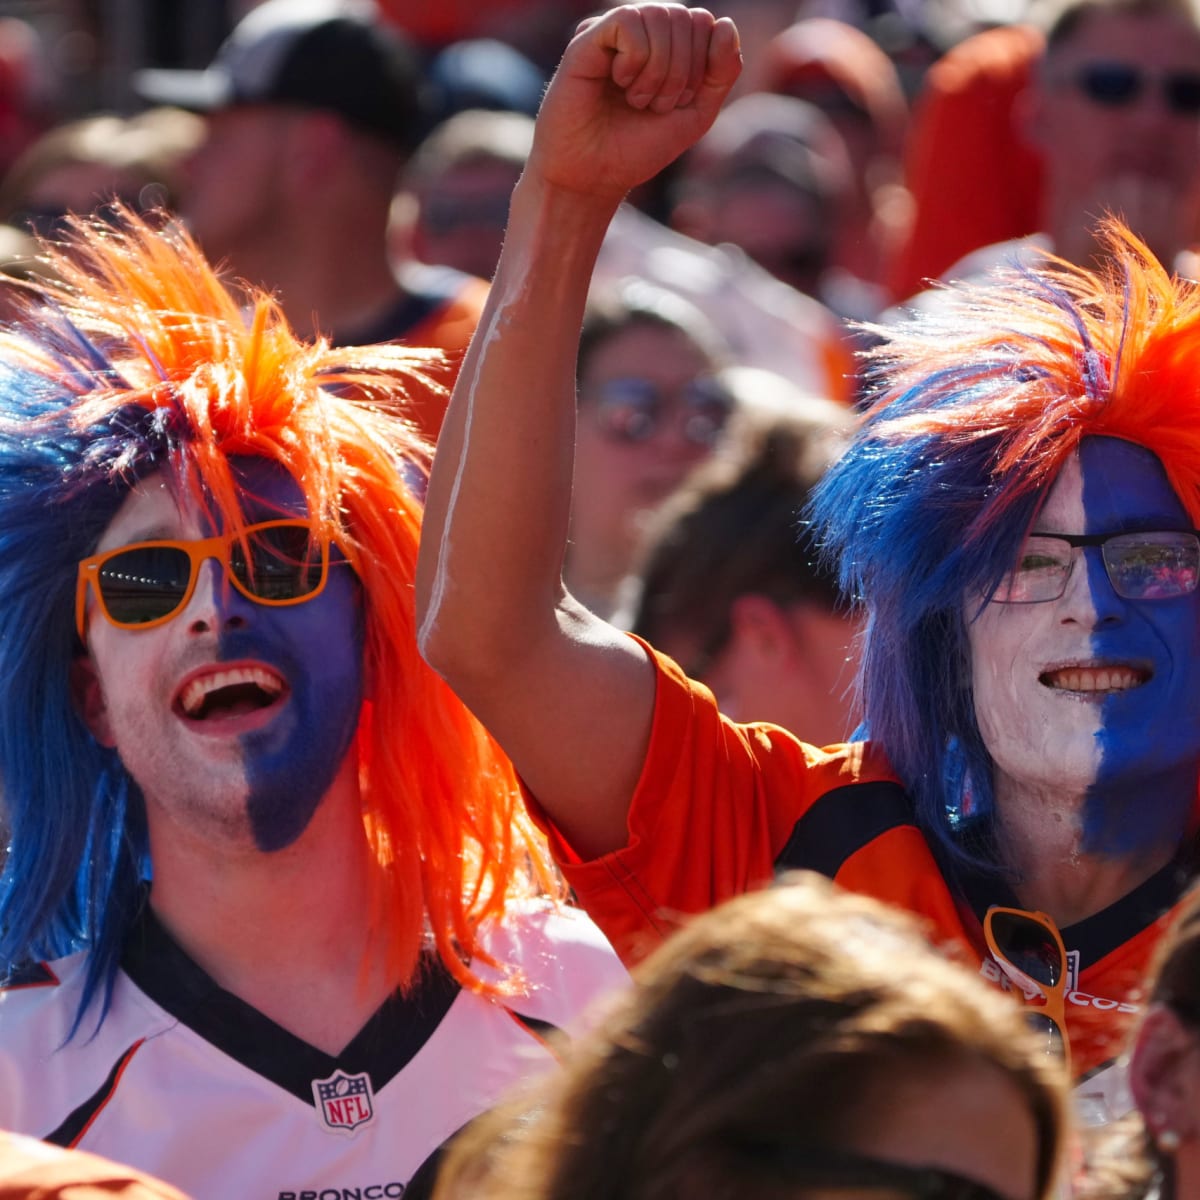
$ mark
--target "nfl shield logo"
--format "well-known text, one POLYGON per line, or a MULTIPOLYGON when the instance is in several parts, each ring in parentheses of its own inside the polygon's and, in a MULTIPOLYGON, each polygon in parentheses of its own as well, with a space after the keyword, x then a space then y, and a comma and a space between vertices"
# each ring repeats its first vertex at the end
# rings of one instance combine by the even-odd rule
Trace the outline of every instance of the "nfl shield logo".
POLYGON ((351 1076, 339 1070, 327 1079, 313 1081, 312 1086, 316 1108, 326 1129, 335 1132, 349 1134, 359 1127, 370 1123, 374 1117, 373 1093, 367 1072, 351 1076))

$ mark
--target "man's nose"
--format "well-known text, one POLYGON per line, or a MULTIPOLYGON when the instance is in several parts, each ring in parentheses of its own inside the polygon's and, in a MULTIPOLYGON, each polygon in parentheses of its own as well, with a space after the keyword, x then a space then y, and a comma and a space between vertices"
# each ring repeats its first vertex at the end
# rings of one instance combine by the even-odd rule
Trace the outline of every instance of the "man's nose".
POLYGON ((194 588, 185 613, 189 632, 199 634, 240 627, 247 623, 252 602, 233 586, 222 563, 213 557, 199 564, 194 588))
POLYGON ((1059 602, 1059 617, 1061 621, 1077 623, 1088 629, 1124 620, 1126 613, 1126 603, 1116 592, 1110 580, 1103 561, 1102 548, 1098 546, 1076 548, 1073 567, 1063 596, 1059 602))

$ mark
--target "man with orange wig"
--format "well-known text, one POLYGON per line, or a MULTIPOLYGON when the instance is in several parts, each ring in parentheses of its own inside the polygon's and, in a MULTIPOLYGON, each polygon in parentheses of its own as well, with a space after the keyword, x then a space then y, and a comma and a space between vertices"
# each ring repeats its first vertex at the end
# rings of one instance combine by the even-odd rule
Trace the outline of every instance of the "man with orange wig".
POLYGON ((404 390, 429 357, 403 348, 343 349, 298 342, 272 299, 228 293, 184 233, 156 234, 132 219, 123 231, 83 226, 51 261, 60 281, 34 296, 25 330, 0 336, 0 597, 0 764, 11 843, 0 888, 0 1126, 132 1163, 198 1196, 419 1196, 422 1165, 511 1080, 551 1061, 540 1033, 565 1024, 622 973, 594 926, 554 903, 552 875, 503 755, 416 652, 412 591, 428 448, 405 416, 404 390))
POLYGON ((868 617, 858 682, 864 722, 857 740, 816 748, 777 726, 737 724, 670 660, 586 612, 560 582, 571 474, 575 339, 594 254, 622 194, 703 135, 738 73, 736 29, 700 8, 645 3, 612 9, 576 34, 545 96, 485 317, 457 385, 431 480, 418 580, 421 648, 507 748, 581 903, 627 954, 641 954, 678 920, 792 868, 809 868, 927 917, 933 934, 968 951, 986 975, 1026 994, 1051 1045, 1069 1043, 1072 1067, 1086 1088, 1090 1117, 1122 1111, 1119 1072, 1100 1071, 1116 1057, 1163 919, 1195 873, 1200 815, 1200 288, 1171 278, 1138 241, 1111 227, 1112 272, 1098 275, 1061 262, 1011 274, 957 296, 938 315, 887 332, 870 410, 847 451, 824 475, 813 509, 819 539, 868 617))

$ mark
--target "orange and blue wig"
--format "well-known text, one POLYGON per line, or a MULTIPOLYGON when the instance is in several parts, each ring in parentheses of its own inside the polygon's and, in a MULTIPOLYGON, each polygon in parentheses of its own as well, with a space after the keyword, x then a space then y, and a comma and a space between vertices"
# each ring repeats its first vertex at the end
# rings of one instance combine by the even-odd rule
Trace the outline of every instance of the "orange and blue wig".
POLYGON ((472 965, 490 961, 479 940, 480 924, 501 916, 513 895, 555 888, 544 848, 523 810, 513 770, 480 725, 423 661, 416 648, 413 588, 421 515, 419 495, 431 450, 406 418, 405 389, 426 387, 431 354, 396 347, 340 348, 297 341, 276 302, 259 292, 237 297, 223 285, 184 232, 158 232, 130 217, 124 227, 79 223, 67 248, 45 250, 55 277, 30 296, 28 319, 0 335, 0 630, 0 775, 11 842, 0 885, 0 962, 8 967, 82 948, 90 950, 88 984, 79 1016, 98 997, 106 1005, 125 936, 151 876, 143 799, 116 754, 92 739, 71 698, 72 663, 83 651, 71 616, 76 572, 137 480, 159 471, 230 530, 245 527, 233 457, 251 455, 279 464, 297 481, 318 532, 336 542, 358 576, 365 599, 364 655, 373 683, 360 715, 354 743, 364 803, 363 830, 373 866, 371 922, 387 931, 396 977, 414 979, 427 941, 461 983, 481 987, 472 965))
POLYGON ((949 289, 935 311, 877 332, 883 341, 872 353, 872 401, 853 445, 822 482, 811 514, 848 593, 864 604, 868 618, 858 690, 865 733, 882 746, 915 802, 918 821, 948 863, 996 868, 987 817, 992 807, 991 767, 974 714, 966 625, 1009 570, 1050 484, 1083 437, 1098 435, 1127 440, 1155 453, 1195 526, 1200 528, 1200 287, 1169 275, 1138 240, 1115 222, 1108 224, 1106 266, 1091 272, 1054 259, 1036 268, 1011 267, 979 285, 949 289))

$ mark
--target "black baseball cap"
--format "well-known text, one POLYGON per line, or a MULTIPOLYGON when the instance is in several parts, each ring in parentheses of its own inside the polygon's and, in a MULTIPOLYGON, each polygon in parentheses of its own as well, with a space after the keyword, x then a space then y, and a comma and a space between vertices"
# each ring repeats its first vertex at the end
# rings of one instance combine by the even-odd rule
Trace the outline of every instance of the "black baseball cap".
POLYGON ((414 147, 426 130, 420 62, 401 31, 378 20, 373 9, 329 0, 269 0, 246 14, 218 50, 212 64, 204 71, 148 69, 135 72, 134 85, 139 95, 150 103, 171 105, 197 112, 208 112, 243 104, 292 104, 336 113, 355 128, 390 140, 406 151, 414 147))

